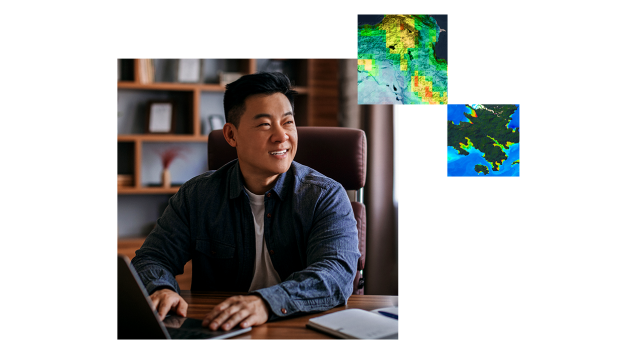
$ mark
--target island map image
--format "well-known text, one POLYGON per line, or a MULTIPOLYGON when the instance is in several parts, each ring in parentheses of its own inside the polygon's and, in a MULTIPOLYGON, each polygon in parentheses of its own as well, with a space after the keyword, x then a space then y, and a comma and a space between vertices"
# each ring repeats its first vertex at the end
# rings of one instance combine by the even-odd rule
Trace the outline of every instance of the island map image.
POLYGON ((447 166, 448 176, 520 176, 520 154, 519 150, 520 126, 519 121, 520 105, 482 105, 478 104, 460 105, 448 104, 447 109, 447 166))

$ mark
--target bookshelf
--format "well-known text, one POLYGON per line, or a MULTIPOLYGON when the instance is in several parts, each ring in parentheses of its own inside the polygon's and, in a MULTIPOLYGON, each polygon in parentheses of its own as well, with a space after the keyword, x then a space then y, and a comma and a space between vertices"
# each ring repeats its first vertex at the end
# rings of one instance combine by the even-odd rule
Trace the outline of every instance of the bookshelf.
POLYGON ((222 103, 225 88, 220 83, 219 71, 246 74, 267 71, 280 70, 289 76, 296 90, 300 95, 296 98, 295 115, 298 126, 337 126, 338 98, 338 62, 334 59, 201 59, 201 82, 193 83, 183 83, 175 81, 177 59, 153 59, 154 77, 152 82, 143 82, 141 59, 118 59, 118 129, 117 133, 118 169, 118 249, 132 256, 132 248, 137 249, 162 213, 170 196, 178 191, 181 183, 207 170, 206 149, 208 137, 206 119, 212 115, 224 115, 222 103), (150 134, 145 131, 147 103, 152 100, 171 100, 175 107, 175 128, 172 134, 150 134), (169 188, 160 187, 161 163, 157 154, 160 148, 179 147, 188 150, 187 158, 171 164, 172 183, 169 188))

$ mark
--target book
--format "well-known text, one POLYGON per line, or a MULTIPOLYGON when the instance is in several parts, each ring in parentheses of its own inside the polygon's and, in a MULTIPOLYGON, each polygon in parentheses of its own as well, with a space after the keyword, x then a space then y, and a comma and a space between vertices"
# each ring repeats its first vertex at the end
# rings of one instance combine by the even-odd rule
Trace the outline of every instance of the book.
POLYGON ((348 309, 309 319, 306 327, 341 338, 350 339, 398 339, 398 307, 389 307, 370 311, 359 309, 348 309))
POLYGON ((117 180, 118 182, 118 186, 133 186, 133 177, 132 175, 124 174, 118 174, 117 180))
POLYGON ((138 64, 139 83, 144 84, 149 84, 154 82, 155 75, 154 64, 153 59, 139 59, 138 64))

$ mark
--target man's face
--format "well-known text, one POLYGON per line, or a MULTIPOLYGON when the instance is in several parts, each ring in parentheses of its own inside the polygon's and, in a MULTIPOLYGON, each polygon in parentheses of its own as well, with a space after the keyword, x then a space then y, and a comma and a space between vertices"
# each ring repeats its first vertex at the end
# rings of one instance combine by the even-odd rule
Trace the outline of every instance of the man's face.
POLYGON ((276 93, 271 95, 252 95, 245 100, 245 110, 240 119, 238 127, 235 131, 234 141, 242 173, 248 184, 254 182, 269 184, 276 179, 278 175, 287 172, 297 151, 297 131, 290 102, 283 93, 276 93))

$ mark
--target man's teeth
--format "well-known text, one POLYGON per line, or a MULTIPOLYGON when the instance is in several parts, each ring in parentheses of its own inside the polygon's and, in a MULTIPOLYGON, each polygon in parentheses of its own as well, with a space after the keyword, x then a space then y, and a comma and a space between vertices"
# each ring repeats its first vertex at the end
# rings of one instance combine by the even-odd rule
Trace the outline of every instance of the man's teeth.
POLYGON ((286 150, 282 150, 284 151, 274 152, 270 152, 271 155, 282 155, 286 153, 288 151, 286 150))

